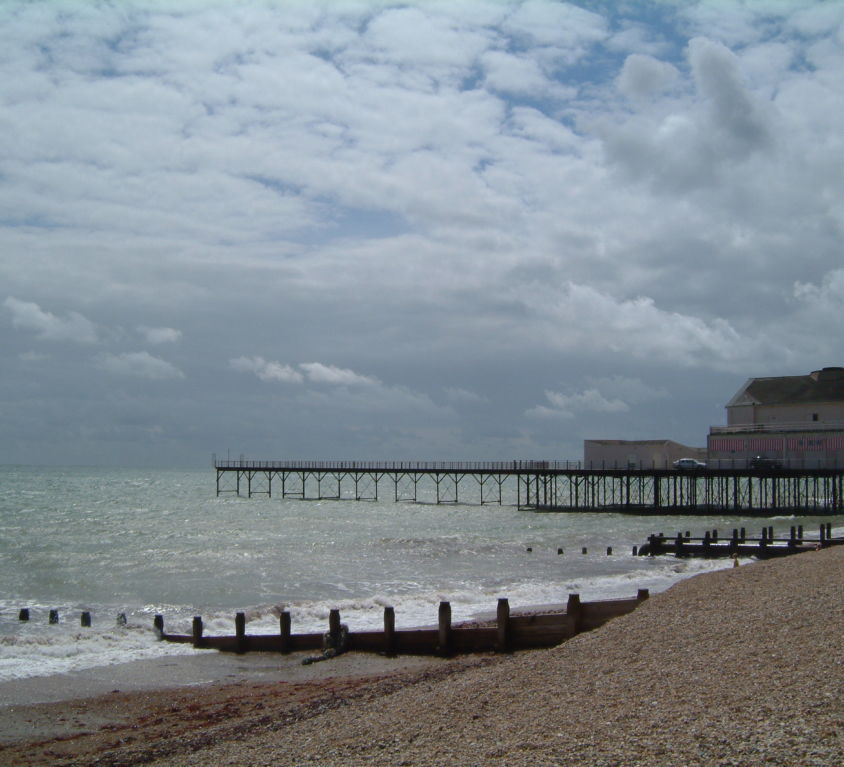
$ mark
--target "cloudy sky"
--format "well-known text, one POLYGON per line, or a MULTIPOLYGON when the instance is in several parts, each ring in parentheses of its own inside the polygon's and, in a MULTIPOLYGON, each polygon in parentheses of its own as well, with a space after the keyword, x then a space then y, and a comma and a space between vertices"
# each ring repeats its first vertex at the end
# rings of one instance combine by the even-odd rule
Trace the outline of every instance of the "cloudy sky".
POLYGON ((702 446, 709 425, 725 423, 724 405, 749 376, 800 374, 844 362, 844 130, 844 1, 648 2, 284 0, 1 0, 0 25, 0 462, 202 466, 216 454, 254 458, 445 459, 579 458, 584 438, 666 438, 702 446))

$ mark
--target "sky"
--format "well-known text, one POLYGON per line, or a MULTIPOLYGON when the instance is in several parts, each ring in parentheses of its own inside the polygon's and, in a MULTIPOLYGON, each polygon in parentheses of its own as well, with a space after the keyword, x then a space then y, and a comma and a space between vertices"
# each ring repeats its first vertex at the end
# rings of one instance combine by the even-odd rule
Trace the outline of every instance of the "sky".
POLYGON ((0 25, 0 463, 202 467, 215 455, 256 459, 415 460, 579 459, 586 439, 667 439, 702 447, 710 426, 726 423, 725 404, 749 377, 801 374, 844 362, 841 326, 844 304, 844 0, 649 2, 282 0, 1 0, 0 25))

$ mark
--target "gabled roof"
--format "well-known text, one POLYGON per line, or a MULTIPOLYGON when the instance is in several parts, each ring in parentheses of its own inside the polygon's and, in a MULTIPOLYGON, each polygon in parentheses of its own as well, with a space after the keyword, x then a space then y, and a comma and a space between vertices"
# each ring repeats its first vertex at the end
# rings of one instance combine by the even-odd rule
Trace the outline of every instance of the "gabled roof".
POLYGON ((726 408, 748 405, 783 405, 817 403, 844 402, 844 368, 830 367, 802 376, 769 377, 765 378, 750 378, 727 404, 726 408))

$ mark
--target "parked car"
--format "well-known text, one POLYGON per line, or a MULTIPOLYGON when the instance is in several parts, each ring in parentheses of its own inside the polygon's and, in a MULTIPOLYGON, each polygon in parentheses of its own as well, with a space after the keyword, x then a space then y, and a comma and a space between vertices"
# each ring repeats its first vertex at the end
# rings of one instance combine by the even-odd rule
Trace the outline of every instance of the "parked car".
POLYGON ((770 458, 759 455, 752 457, 749 463, 750 468, 759 469, 777 469, 782 468, 782 463, 778 459, 770 458))
POLYGON ((706 468, 706 463, 693 458, 681 458, 673 462, 673 468, 680 470, 693 470, 706 468))

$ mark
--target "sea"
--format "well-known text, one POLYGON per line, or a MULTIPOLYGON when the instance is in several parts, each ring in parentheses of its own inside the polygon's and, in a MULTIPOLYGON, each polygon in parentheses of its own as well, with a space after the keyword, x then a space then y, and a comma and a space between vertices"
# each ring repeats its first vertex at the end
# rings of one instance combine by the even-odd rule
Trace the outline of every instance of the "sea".
MULTIPOLYGON (((384 606, 394 607, 396 628, 436 625, 439 602, 450 601, 454 622, 494 616, 498 597, 508 597, 511 609, 565 603, 570 593, 578 593, 582 601, 635 596, 639 588, 659 593, 681 579, 733 564, 729 561, 633 556, 633 547, 643 544, 650 533, 724 531, 743 526, 756 535, 765 524, 786 535, 792 517, 766 519, 725 516, 668 517, 597 513, 536 512, 505 505, 445 504, 393 501, 307 500, 261 496, 217 495, 214 468, 191 470, 111 468, 0 466, 0 682, 69 673, 137 660, 214 651, 158 641, 152 627, 155 614, 163 615, 167 632, 190 634, 193 616, 202 616, 206 634, 233 634, 235 612, 245 612, 248 633, 277 633, 282 609, 291 612, 293 633, 327 631, 329 610, 336 607, 350 630, 382 627, 384 606), (81 613, 90 612, 91 627, 81 626, 81 613), (19 620, 22 608, 29 610, 29 621, 19 620), (56 611, 58 623, 50 623, 50 611, 56 611)), ((831 518, 802 518, 798 521, 810 532, 831 518)))

